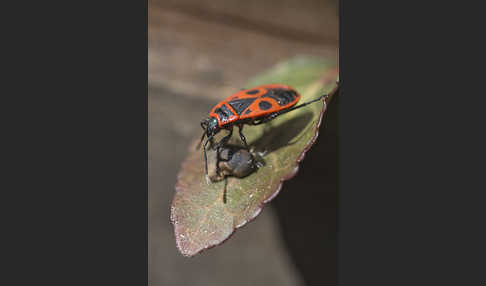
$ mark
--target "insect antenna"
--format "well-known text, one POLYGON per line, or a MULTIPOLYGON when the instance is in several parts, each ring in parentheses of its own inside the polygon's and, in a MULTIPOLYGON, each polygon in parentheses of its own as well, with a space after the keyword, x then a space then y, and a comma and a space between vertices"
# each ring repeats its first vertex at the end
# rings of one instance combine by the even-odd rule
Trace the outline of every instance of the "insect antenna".
POLYGON ((207 124, 207 119, 203 119, 205 120, 202 120, 200 124, 202 129, 203 129, 203 133, 201 137, 200 141, 196 147, 196 149, 197 151, 200 147, 205 135, 206 135, 207 128, 208 122, 207 124))
POLYGON ((196 147, 196 151, 197 150, 201 147, 202 140, 203 141, 206 134, 205 130, 204 130, 200 140, 196 147))
POLYGON ((212 141, 213 136, 209 136, 211 137, 208 137, 204 144, 203 149, 204 153, 205 167, 205 173, 207 177, 208 175, 208 169, 207 158, 206 147, 209 142, 212 141))

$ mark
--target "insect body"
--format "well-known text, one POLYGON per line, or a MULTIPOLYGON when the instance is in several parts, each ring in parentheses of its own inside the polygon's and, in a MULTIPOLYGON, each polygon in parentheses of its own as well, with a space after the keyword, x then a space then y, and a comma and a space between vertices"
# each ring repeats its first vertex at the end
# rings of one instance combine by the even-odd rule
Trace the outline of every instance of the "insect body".
POLYGON ((232 135, 234 125, 239 126, 239 135, 244 144, 245 148, 249 150, 247 143, 242 131, 244 124, 255 125, 261 124, 269 121, 280 115, 320 100, 328 95, 323 95, 313 100, 296 106, 301 97, 294 89, 287 85, 275 84, 267 84, 248 89, 242 90, 232 95, 226 99, 220 102, 210 111, 209 116, 200 123, 204 131, 200 143, 201 144, 205 136, 207 137, 204 147, 204 154, 206 175, 208 174, 206 150, 208 142, 213 142, 213 138, 217 133, 223 129, 229 130, 229 134, 221 139, 215 146, 218 148, 226 144, 232 135))

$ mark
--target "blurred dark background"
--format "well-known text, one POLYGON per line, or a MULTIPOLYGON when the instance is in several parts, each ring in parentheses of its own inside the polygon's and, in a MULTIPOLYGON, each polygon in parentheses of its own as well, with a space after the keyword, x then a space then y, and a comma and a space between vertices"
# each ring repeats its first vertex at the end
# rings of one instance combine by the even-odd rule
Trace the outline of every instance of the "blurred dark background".
POLYGON ((224 244, 191 258, 186 258, 178 253, 169 219, 169 208, 172 198, 178 170, 191 140, 200 135, 199 123, 216 101, 238 89, 251 77, 271 67, 280 61, 302 54, 314 55, 336 59, 338 55, 338 2, 334 0, 249 0, 245 1, 225 0, 179 0, 171 1, 151 0, 149 4, 149 252, 149 285, 336 285, 337 179, 337 116, 338 96, 330 105, 317 142, 306 155, 298 175, 285 183, 281 192, 264 210, 256 220, 239 230, 224 244))

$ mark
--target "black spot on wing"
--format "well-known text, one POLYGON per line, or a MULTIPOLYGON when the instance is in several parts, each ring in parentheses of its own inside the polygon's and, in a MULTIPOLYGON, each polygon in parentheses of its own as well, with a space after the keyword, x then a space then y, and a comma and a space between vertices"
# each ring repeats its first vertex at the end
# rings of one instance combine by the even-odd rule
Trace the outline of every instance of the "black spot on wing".
POLYGON ((262 100, 262 101, 259 102, 259 108, 263 110, 267 110, 271 108, 272 106, 272 104, 270 102, 262 100))
POLYGON ((253 95, 258 93, 260 91, 257 89, 252 89, 254 90, 250 90, 246 92, 248 94, 253 95))
POLYGON ((251 109, 249 109, 244 113, 245 115, 251 113, 252 112, 251 109))
POLYGON ((277 101, 277 103, 281 106, 287 105, 288 104, 294 101, 297 96, 295 92, 296 91, 291 90, 281 89, 273 89, 268 92, 265 94, 261 96, 264 97, 268 97, 272 98, 277 101))
POLYGON ((229 102, 227 102, 231 105, 238 115, 239 115, 250 105, 254 102, 256 98, 246 98, 242 99, 236 99, 229 102))

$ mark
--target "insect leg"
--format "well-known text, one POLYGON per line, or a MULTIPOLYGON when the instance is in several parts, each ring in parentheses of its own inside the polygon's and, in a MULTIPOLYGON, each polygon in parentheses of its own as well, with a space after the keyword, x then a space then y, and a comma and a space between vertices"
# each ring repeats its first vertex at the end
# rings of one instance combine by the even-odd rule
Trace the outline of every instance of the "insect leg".
POLYGON ((277 112, 268 115, 264 118, 259 121, 255 121, 251 123, 254 125, 257 125, 265 123, 269 121, 270 121, 278 116, 294 110, 305 106, 312 103, 319 101, 324 97, 326 97, 327 99, 328 95, 326 94, 324 94, 315 99, 304 103, 294 107, 277 112))
POLYGON ((273 114, 268 115, 264 118, 259 121, 253 121, 252 124, 255 125, 259 125, 267 122, 270 121, 275 118, 279 115, 281 114, 277 112, 275 113, 271 113, 273 114))
POLYGON ((239 126, 238 124, 239 130, 239 134, 240 138, 243 142, 246 150, 249 151, 249 148, 244 135, 242 132, 244 126, 245 125, 241 124, 239 126))
POLYGON ((216 144, 216 148, 218 149, 227 143, 231 137, 232 135, 233 130, 232 126, 230 130, 229 128, 230 133, 224 137, 216 144))
POLYGON ((324 94, 315 99, 301 104, 285 110, 280 111, 277 116, 294 110, 305 106, 312 103, 319 101, 324 97, 326 98, 329 96, 326 94, 324 94))
MULTIPOLYGON (((242 124, 238 125, 239 129, 239 131, 240 138, 243 142, 246 150, 247 150, 249 155, 250 155, 252 162, 252 164, 255 164, 256 161, 252 153, 251 153, 245 137, 243 133, 242 132, 244 126, 245 125, 242 124)), ((257 161, 257 165, 259 164, 257 161)))

